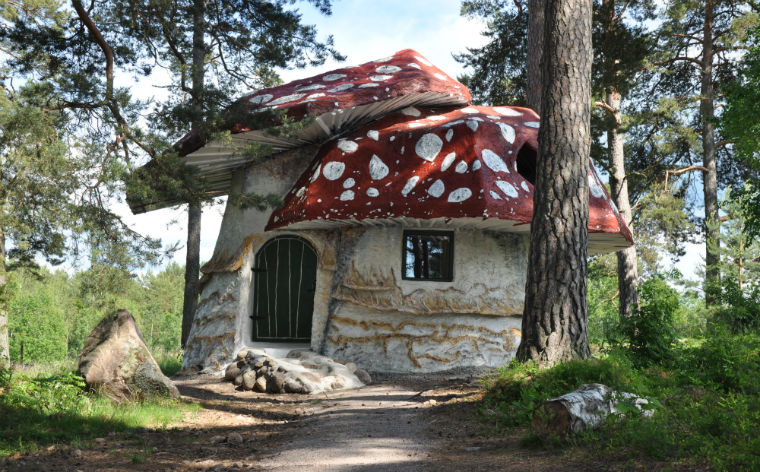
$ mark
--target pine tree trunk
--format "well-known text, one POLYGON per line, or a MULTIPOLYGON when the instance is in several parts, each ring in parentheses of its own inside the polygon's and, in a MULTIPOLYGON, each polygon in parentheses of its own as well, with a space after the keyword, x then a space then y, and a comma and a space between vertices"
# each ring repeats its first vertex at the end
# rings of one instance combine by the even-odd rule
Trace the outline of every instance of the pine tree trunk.
POLYGON ((0 226, 0 368, 10 364, 9 349, 8 319, 6 290, 7 282, 5 236, 3 229, 0 226))
POLYGON ((587 292, 588 158, 590 150, 590 87, 592 56, 592 39, 591 34, 592 0, 547 0, 546 5, 545 35, 543 63, 543 86, 538 160, 526 288, 525 309, 522 320, 522 339, 516 355, 519 360, 536 360, 544 367, 575 358, 587 358, 590 354, 587 337, 587 292))
MULTIPOLYGON (((189 202, 188 207, 188 231, 182 327, 181 346, 185 347, 194 316, 197 303, 200 259, 200 240, 201 206, 196 202, 189 202)), ((193 4, 193 38, 192 61, 192 95, 191 99, 193 112, 192 128, 199 130, 203 124, 203 96, 206 48, 205 41, 206 18, 206 0, 195 0, 193 4)))
POLYGON ((190 204, 188 207, 188 233, 185 278, 185 289, 184 296, 181 340, 183 349, 185 347, 193 320, 198 298, 199 272, 200 229, 201 213, 201 209, 199 204, 190 204))
POLYGON ((705 301, 708 306, 713 305, 719 302, 720 288, 719 255, 720 251, 720 223, 718 209, 716 151, 715 147, 713 81, 713 34, 714 6, 712 2, 708 0, 705 4, 705 15, 703 35, 703 47, 700 109, 702 121, 703 166, 707 169, 703 174, 706 244, 706 256, 705 301))
POLYGON ((527 85, 526 96, 527 106, 539 113, 541 112, 542 76, 542 59, 544 44, 544 27, 545 17, 544 13, 545 5, 543 0, 529 0, 528 5, 528 26, 527 49, 527 85))
MULTIPOLYGON (((613 111, 615 122, 614 127, 608 130, 607 135, 608 148, 612 167, 609 180, 613 199, 624 221, 630 226, 632 218, 624 160, 623 135, 620 130, 621 106, 621 95, 611 86, 607 94, 607 103, 613 111)), ((638 305, 638 279, 637 252, 635 246, 616 252, 617 262, 619 301, 619 313, 624 317, 631 317, 634 307, 638 305)))

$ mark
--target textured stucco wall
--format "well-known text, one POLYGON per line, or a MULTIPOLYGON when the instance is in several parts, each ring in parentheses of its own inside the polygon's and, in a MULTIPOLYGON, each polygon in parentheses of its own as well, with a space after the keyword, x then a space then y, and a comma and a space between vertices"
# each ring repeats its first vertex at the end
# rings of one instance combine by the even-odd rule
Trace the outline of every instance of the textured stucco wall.
POLYGON ((360 366, 370 370, 400 372, 429 372, 469 366, 499 366, 510 362, 519 343, 528 245, 527 236, 504 233, 458 230, 454 234, 454 277, 452 282, 425 282, 402 280, 401 275, 402 227, 344 229, 339 241, 338 258, 325 341, 321 347, 327 355, 356 362, 360 366))
MULTIPOLYGON (((185 353, 184 368, 223 369, 241 347, 251 346, 252 267, 256 253, 266 241, 279 235, 296 234, 310 241, 318 253, 317 282, 312 320, 311 349, 376 371, 427 372, 470 366, 500 366, 510 361, 519 342, 528 247, 528 235, 460 229, 454 231, 454 279, 450 282, 424 282, 401 280, 402 227, 349 227, 320 231, 263 231, 270 210, 242 209, 228 204, 214 256, 204 268, 204 285, 185 353)), ((289 167, 250 169, 236 179, 235 192, 286 193, 296 176, 296 157, 289 167)))

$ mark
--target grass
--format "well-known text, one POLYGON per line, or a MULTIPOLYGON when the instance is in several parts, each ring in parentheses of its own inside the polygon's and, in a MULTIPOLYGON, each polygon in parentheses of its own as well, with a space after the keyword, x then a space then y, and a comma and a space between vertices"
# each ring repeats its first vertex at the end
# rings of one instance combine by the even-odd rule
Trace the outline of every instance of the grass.
MULTIPOLYGON (((621 391, 631 392, 650 398, 656 411, 651 419, 627 412, 626 418, 612 415, 601 429, 580 434, 567 439, 562 446, 576 449, 606 460, 625 461, 650 460, 670 464, 675 467, 705 467, 720 471, 760 470, 760 335, 733 335, 718 331, 713 336, 675 348, 672 362, 636 367, 622 351, 608 353, 599 359, 569 362, 541 371, 533 364, 513 364, 485 382, 487 390, 480 409, 481 416, 498 430, 515 426, 529 426, 534 408, 544 401, 571 391, 585 383, 603 383, 621 391)), ((532 436, 525 439, 526 444, 535 444, 538 439, 532 436)))
POLYGON ((87 448, 93 439, 104 436, 111 432, 125 432, 145 427, 160 428, 181 421, 186 412, 197 411, 199 407, 166 398, 159 398, 137 402, 115 403, 109 399, 87 391, 83 379, 65 367, 47 366, 43 368, 25 368, 15 372, 9 369, 0 369, 0 456, 24 452, 59 443, 76 444, 87 448))

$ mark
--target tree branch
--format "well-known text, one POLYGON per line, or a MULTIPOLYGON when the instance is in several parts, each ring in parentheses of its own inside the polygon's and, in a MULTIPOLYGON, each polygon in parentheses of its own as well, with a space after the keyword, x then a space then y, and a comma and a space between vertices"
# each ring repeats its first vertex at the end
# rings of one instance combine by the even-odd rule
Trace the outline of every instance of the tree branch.
POLYGON ((705 173, 710 171, 704 166, 694 165, 678 169, 666 170, 665 173, 664 190, 666 191, 668 187, 668 180, 671 175, 677 175, 693 171, 700 171, 705 173))

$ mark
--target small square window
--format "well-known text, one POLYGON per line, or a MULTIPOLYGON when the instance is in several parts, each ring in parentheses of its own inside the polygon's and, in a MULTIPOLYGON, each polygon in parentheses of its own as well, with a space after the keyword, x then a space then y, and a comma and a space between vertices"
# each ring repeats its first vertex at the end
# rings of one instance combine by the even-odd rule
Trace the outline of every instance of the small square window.
POLYGON ((453 232, 413 231, 403 231, 402 278, 408 280, 453 281, 453 232))

